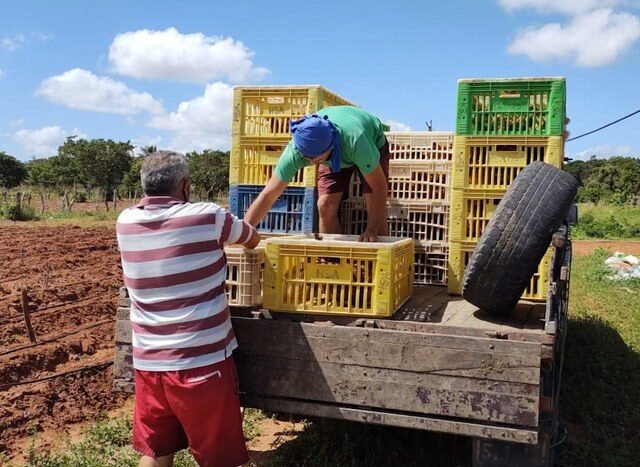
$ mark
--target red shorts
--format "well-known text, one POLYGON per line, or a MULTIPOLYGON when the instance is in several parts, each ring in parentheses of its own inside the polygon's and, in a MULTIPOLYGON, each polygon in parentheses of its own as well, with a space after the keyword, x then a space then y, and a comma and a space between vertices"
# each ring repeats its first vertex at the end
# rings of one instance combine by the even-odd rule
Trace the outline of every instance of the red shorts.
POLYGON ((216 364, 188 370, 157 372, 135 370, 135 400, 133 434, 133 448, 141 454, 152 457, 162 457, 189 447, 192 454, 200 466, 235 467, 248 461, 242 426, 242 418, 239 404, 237 374, 233 357, 216 364))
MULTIPOLYGON (((354 171, 357 170, 355 166, 344 168, 339 172, 335 173, 331 173, 331 168, 321 163, 318 168, 318 178, 317 182, 318 190, 318 195, 337 193, 343 192, 343 199, 348 198, 350 180, 354 171)), ((380 156, 379 162, 387 179, 388 179, 389 161, 390 156, 389 145, 385 138, 385 143, 382 147, 378 149, 380 156)), ((358 173, 364 193, 372 193, 371 188, 365 180, 359 170, 358 173)))

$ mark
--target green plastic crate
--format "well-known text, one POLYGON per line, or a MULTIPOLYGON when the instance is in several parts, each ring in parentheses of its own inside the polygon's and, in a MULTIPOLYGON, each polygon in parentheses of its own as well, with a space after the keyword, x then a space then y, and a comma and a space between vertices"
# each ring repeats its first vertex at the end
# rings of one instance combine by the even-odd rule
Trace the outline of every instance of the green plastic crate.
POLYGON ((566 113, 566 78, 522 78, 515 79, 459 80, 458 85, 456 135, 487 136, 559 136, 564 134, 566 113))

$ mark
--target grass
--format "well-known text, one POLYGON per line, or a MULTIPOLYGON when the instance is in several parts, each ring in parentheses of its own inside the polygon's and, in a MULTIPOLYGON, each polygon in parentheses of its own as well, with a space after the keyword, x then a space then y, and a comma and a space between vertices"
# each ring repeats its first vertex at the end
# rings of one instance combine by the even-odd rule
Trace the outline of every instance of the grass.
POLYGON ((600 205, 596 205, 588 203, 583 203, 578 206, 579 215, 578 218, 578 223, 573 230, 573 237, 577 239, 595 238, 616 239, 640 239, 640 207, 628 206, 600 205))
MULTIPOLYGON (((73 443, 67 440, 63 449, 55 451, 36 448, 37 437, 33 438, 31 446, 26 454, 26 467, 101 467, 105 466, 122 467, 134 467, 138 465, 140 455, 134 451, 130 444, 132 424, 131 416, 111 420, 105 419, 99 420, 88 428, 85 433, 82 441, 73 443)), ((262 412, 254 409, 246 409, 243 424, 243 430, 247 439, 251 439, 261 433, 260 422, 266 418, 262 412)), ((197 463, 186 449, 176 455, 174 462, 175 467, 197 467, 197 463)), ((8 461, 1 458, 5 465, 13 467, 8 461)))
POLYGON ((566 465, 608 465, 614 466, 637 465, 640 455, 640 280, 613 282, 605 278, 612 273, 602 263, 611 253, 601 249, 589 256, 575 258, 573 262, 569 321, 561 393, 562 420, 568 430, 569 437, 563 452, 563 457, 566 465))

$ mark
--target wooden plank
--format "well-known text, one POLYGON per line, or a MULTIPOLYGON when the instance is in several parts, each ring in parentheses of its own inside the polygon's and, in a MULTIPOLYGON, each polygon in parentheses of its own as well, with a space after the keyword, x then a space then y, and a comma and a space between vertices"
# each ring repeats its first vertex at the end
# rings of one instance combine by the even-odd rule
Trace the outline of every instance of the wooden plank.
POLYGON ((131 324, 129 320, 117 319, 115 327, 115 336, 114 338, 116 343, 125 344, 132 344, 132 335, 131 324))
POLYGON ((131 345, 116 344, 114 359, 114 377, 128 379, 132 379, 134 374, 133 370, 132 347, 131 345))
MULTIPOLYGON (((255 395, 294 398, 304 395, 305 399, 317 401, 378 408, 495 422, 520 426, 535 427, 538 423, 538 413, 539 397, 525 396, 427 386, 420 381, 414 383, 356 378, 321 369, 308 371, 280 369, 271 367, 250 366, 250 361, 241 360, 239 367, 247 371, 241 374, 241 390, 255 395)), ((276 362, 275 358, 267 361, 276 362)))
POLYGON ((296 342, 303 342, 310 337, 318 337, 351 341, 359 340, 369 342, 376 341, 382 343, 397 344, 409 346, 424 346, 472 351, 488 352, 498 354, 530 356, 540 357, 540 345, 536 343, 511 341, 507 340, 465 336, 455 336, 444 334, 426 334, 415 332, 398 332, 381 329, 371 329, 340 326, 319 326, 312 323, 300 323, 282 322, 275 320, 259 320, 236 318, 233 323, 236 333, 240 339, 243 333, 258 332, 257 336, 251 337, 269 338, 276 334, 280 335, 279 339, 286 338, 296 339, 296 342))
POLYGON ((124 319, 129 320, 130 318, 130 307, 118 307, 116 311, 116 319, 124 319))
POLYGON ((372 340, 353 340, 307 337, 305 341, 279 340, 277 335, 249 340, 247 332, 236 332, 241 352, 246 355, 265 356, 272 358, 292 358, 309 362, 324 362, 357 365, 372 368, 397 369, 420 374, 430 374, 485 379, 491 381, 510 381, 538 385, 540 377, 540 357, 497 354, 472 350, 461 350, 415 345, 395 344, 372 340))
POLYGON ((269 411, 296 414, 307 416, 330 418, 366 423, 424 430, 487 439, 498 439, 515 443, 522 443, 533 444, 537 443, 538 430, 519 429, 444 419, 440 418, 396 413, 380 410, 370 410, 298 400, 269 398, 245 394, 240 394, 241 402, 244 407, 251 407, 269 411))
POLYGON ((133 380, 121 379, 114 379, 113 386, 113 390, 117 392, 134 393, 135 391, 135 384, 133 380))
POLYGON ((418 383, 422 385, 437 388, 445 388, 458 391, 472 391, 536 397, 540 395, 539 385, 521 382, 499 381, 494 381, 484 378, 477 378, 445 375, 431 372, 424 372, 408 371, 402 368, 380 368, 335 362, 312 361, 291 357, 282 356, 278 358, 263 355, 249 354, 239 349, 236 352, 238 366, 242 368, 238 371, 250 377, 254 368, 265 368, 316 373, 328 377, 414 384, 418 383))
MULTIPOLYGON (((494 337, 497 332, 488 328, 464 328, 444 325, 437 323, 420 323, 383 320, 370 320, 373 325, 371 326, 379 329, 396 330, 424 333, 434 333, 475 337, 494 337)), ((522 332, 509 330, 507 333, 500 333, 501 339, 525 342, 535 342, 543 344, 553 344, 554 340, 554 336, 546 334, 542 331, 538 332, 522 332)))

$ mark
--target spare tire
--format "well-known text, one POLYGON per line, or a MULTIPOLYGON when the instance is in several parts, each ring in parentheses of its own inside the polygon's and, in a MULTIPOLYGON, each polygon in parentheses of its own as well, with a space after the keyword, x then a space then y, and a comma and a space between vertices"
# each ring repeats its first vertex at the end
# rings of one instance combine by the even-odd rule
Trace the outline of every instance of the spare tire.
POLYGON ((534 162, 523 169, 509 188, 483 232, 471 256, 464 275, 462 294, 467 301, 494 315, 506 315, 515 307, 548 248, 553 234, 560 226, 577 193, 578 182, 571 174, 545 163, 534 162))

